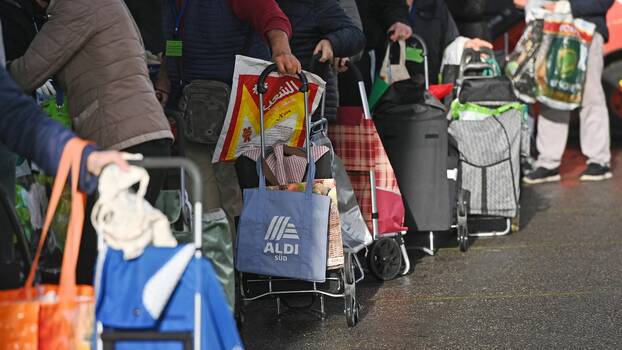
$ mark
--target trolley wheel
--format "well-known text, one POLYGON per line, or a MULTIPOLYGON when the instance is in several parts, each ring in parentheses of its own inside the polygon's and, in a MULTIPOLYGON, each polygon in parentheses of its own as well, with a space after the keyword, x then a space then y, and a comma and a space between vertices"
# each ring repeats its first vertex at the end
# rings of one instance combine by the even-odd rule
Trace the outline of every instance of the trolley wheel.
POLYGON ((346 320, 348 327, 352 327, 356 326, 359 320, 359 306, 355 298, 349 297, 351 296, 346 295, 345 301, 346 305, 346 320))
POLYGON ((470 245, 467 228, 461 225, 458 225, 457 229, 459 248, 461 252, 465 252, 469 249, 470 245))
POLYGON ((467 218, 468 212, 469 197, 467 192, 461 189, 458 194, 457 209, 457 238, 459 246, 460 251, 465 252, 469 249, 470 245, 469 239, 468 224, 467 218))
POLYGON ((520 212, 517 212, 516 216, 512 218, 511 223, 511 232, 515 233, 519 231, 520 229, 520 212))
POLYGON ((355 265, 352 253, 346 253, 344 259, 344 274, 343 272, 344 280, 344 309, 347 323, 349 327, 354 327, 358 323, 359 317, 359 306, 356 297, 356 286, 355 265))
POLYGON ((355 284, 355 263, 353 257, 353 253, 346 253, 344 257, 344 271, 345 279, 344 277, 345 283, 346 285, 351 284, 355 284))
POLYGON ((374 276, 379 279, 384 281, 394 279, 400 272, 402 264, 402 255, 400 247, 396 240, 392 238, 384 237, 374 243, 369 254, 368 261, 370 269, 374 276))

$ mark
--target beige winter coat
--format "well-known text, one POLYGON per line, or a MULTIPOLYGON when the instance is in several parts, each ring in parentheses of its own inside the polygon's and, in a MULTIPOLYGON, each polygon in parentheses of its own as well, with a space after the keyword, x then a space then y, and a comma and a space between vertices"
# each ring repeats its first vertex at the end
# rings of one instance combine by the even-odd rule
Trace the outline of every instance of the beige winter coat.
POLYGON ((148 141, 173 137, 162 108, 156 98, 145 61, 143 44, 138 30, 123 0, 55 0, 48 7, 50 18, 37 35, 25 55, 11 63, 9 72, 26 93, 31 93, 50 77, 54 76, 67 93, 69 110, 74 128, 79 136, 93 141, 103 148, 123 149, 148 141))

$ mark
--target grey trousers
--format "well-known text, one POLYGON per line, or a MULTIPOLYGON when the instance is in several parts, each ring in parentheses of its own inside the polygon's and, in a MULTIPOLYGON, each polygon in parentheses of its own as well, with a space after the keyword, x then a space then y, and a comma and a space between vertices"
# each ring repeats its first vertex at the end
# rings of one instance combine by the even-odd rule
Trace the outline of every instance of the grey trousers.
MULTIPOLYGON (((211 162, 215 149, 215 145, 202 144, 191 142, 186 140, 185 151, 188 158, 195 162, 201 171, 203 191, 202 190, 203 203, 203 207, 205 211, 218 208, 222 208, 225 212, 231 228, 235 231, 234 218, 240 215, 242 206, 242 196, 235 169, 234 163, 226 163, 222 162, 213 164, 211 162)), ((189 189, 192 183, 188 182, 189 189)))
MULTIPOLYGON (((587 68, 587 73, 580 116, 580 139, 582 152, 588 159, 588 163, 595 163, 608 166, 611 158, 610 147, 610 129, 608 112, 605 95, 601 81, 604 63, 603 54, 603 38, 600 34, 596 33, 593 38, 589 52, 587 68)), ((540 115, 538 119, 537 148, 540 153, 535 166, 550 169, 559 167, 566 146, 571 111, 562 111, 542 106, 540 115)))

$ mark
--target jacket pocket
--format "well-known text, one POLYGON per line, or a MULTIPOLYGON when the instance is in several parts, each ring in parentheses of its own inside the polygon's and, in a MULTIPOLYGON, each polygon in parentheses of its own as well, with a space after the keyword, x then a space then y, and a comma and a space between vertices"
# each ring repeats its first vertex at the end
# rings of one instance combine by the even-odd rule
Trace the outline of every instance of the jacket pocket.
POLYGON ((99 100, 96 100, 89 104, 87 108, 82 111, 78 116, 73 119, 73 124, 76 129, 78 129, 82 126, 84 122, 90 118, 99 108, 99 100))

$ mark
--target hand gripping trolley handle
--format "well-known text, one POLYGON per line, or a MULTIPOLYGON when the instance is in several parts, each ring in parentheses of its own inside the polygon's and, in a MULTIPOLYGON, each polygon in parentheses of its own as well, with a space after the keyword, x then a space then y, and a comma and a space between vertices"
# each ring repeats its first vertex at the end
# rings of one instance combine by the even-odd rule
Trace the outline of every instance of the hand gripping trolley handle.
MULTIPOLYGON (((125 331, 103 332, 102 327, 98 326, 98 333, 99 338, 103 344, 103 350, 114 350, 116 342, 129 340, 134 341, 177 341, 183 343, 183 350, 201 349, 202 343, 204 341, 201 337, 201 327, 202 323, 200 286, 197 286, 194 295, 194 332, 170 332, 166 333, 151 331, 125 331)), ((191 226, 194 238, 194 244, 195 250, 194 259, 202 259, 202 218, 203 208, 201 195, 202 189, 201 174, 196 164, 188 159, 179 157, 152 157, 136 160, 130 160, 130 164, 148 169, 172 169, 181 168, 184 173, 188 174, 192 182, 193 204, 193 212, 194 214, 191 226)), ((200 269, 197 268, 195 273, 200 274, 200 269)), ((197 281, 202 280, 197 277, 197 281)))
MULTIPOLYGON (((355 274, 356 263, 352 253, 346 253, 344 257, 344 267, 336 271, 336 277, 328 276, 325 283, 311 282, 305 282, 289 278, 284 278, 273 276, 246 276, 243 272, 239 273, 240 278, 239 289, 243 303, 254 301, 269 296, 276 298, 277 312, 278 317, 282 314, 281 307, 282 302, 287 306, 285 301, 281 300, 282 296, 293 294, 319 296, 320 304, 319 316, 324 319, 326 315, 324 301, 324 296, 344 299, 344 312, 348 326, 353 327, 358 323, 359 315, 359 307, 356 297, 356 291, 355 286, 358 281, 355 274), (267 291, 262 290, 256 293, 252 292, 251 285, 261 285, 267 287, 267 291), (304 283, 306 288, 300 288, 300 283, 304 283)), ((257 89, 259 96, 261 157, 258 161, 263 161, 266 157, 264 113, 264 95, 267 91, 266 80, 270 74, 277 71, 277 64, 271 64, 260 74, 257 85, 257 89)), ((311 143, 310 138, 312 126, 309 110, 309 85, 305 73, 297 73, 298 78, 303 82, 299 90, 304 94, 305 126, 306 139, 305 146, 305 152, 307 163, 313 161, 311 154, 311 143)), ((292 310, 301 308, 292 306, 292 310)))

